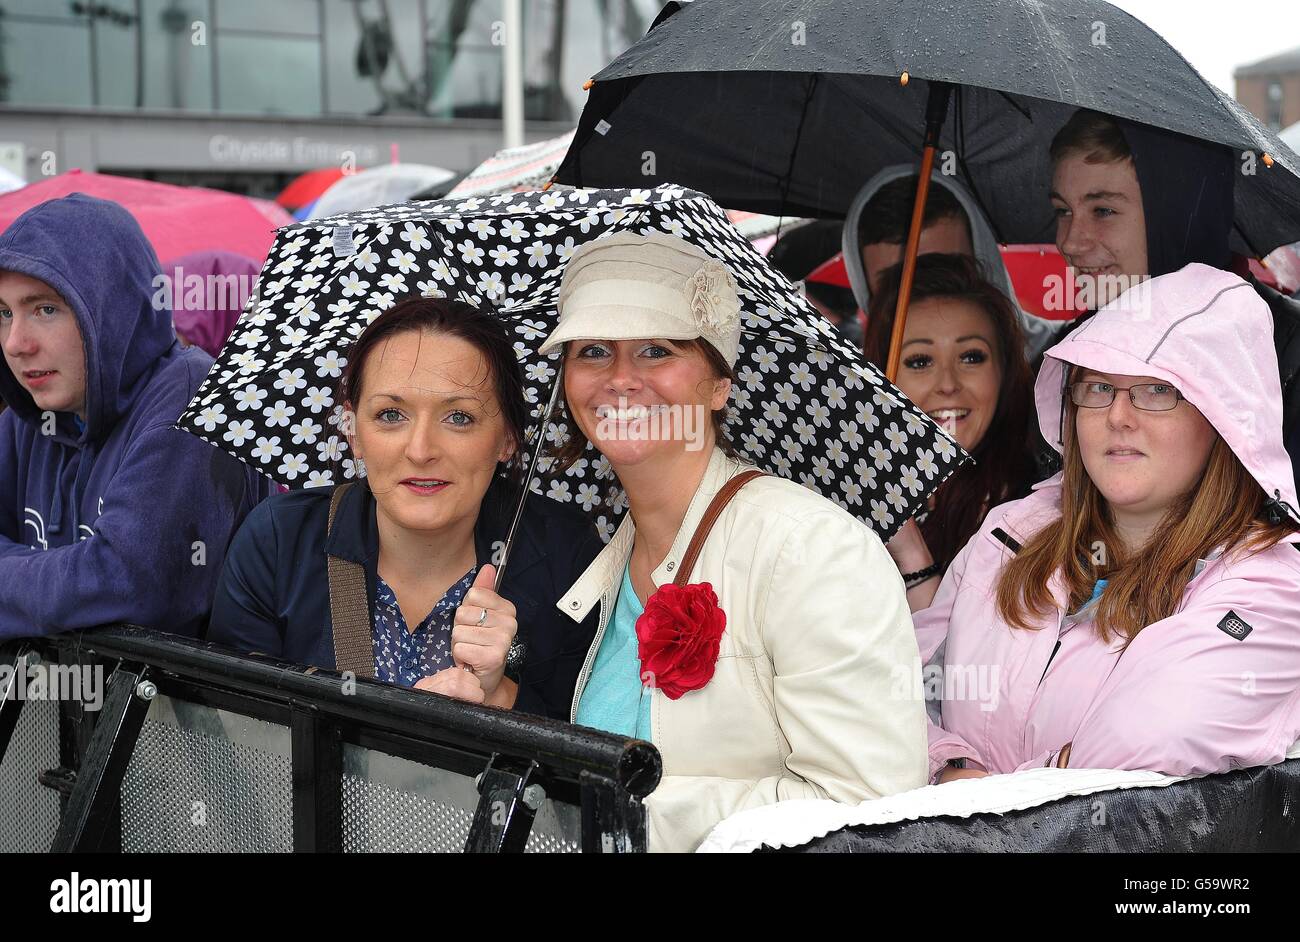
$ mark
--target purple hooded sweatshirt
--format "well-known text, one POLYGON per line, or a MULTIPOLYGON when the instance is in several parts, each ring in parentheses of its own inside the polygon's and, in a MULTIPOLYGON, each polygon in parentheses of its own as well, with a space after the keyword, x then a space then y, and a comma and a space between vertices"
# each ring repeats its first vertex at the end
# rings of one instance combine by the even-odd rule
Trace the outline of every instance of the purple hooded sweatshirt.
MULTIPOLYGON (((997 613, 996 590, 1003 567, 1029 538, 1061 515, 1061 474, 1038 485, 1029 497, 994 508, 947 572, 931 606, 913 615, 923 664, 943 664, 941 720, 930 728, 930 774, 954 758, 995 774, 1056 764, 1063 746, 1071 744, 1068 767, 1154 771, 1174 775, 1196 775, 1280 762, 1300 733, 1300 536, 1294 533, 1270 548, 1250 553, 1223 546, 1197 562, 1174 613, 1143 628, 1130 644, 1102 641, 1093 624, 1091 605, 1069 615, 1060 577, 1048 580, 1055 607, 1029 630, 1010 627, 997 613)), ((1197 263, 1129 290, 1047 353, 1035 389, 1043 436, 1060 451, 1064 382, 1070 364, 1109 374, 1153 376, 1176 387, 1201 412, 1284 516, 1296 519, 1297 498, 1289 457, 1283 447, 1281 390, 1268 307, 1248 284, 1234 275, 1197 263)))
POLYGON ((84 427, 72 413, 51 413, 52 426, 0 357, 0 397, 10 406, 0 417, 0 640, 124 622, 195 636, 206 618, 228 543, 250 509, 267 494, 267 480, 238 461, 173 425, 211 367, 212 358, 197 348, 182 349, 174 333, 170 309, 155 309, 151 302, 160 264, 135 219, 118 204, 74 193, 29 209, 0 235, 0 271, 17 272, 45 282, 63 297, 75 314, 85 349, 86 391, 84 427))

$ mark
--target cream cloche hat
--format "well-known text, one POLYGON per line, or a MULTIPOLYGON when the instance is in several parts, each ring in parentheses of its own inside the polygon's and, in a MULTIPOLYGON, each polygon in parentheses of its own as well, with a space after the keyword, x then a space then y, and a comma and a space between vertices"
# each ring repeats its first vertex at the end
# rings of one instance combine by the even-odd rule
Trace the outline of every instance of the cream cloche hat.
POLYGON ((541 354, 551 353, 570 340, 615 340, 658 338, 673 340, 703 339, 716 348, 730 367, 735 365, 739 353, 740 303, 735 280, 725 265, 694 245, 665 233, 641 234, 622 232, 582 245, 568 262, 559 291, 559 324, 540 347, 541 354))

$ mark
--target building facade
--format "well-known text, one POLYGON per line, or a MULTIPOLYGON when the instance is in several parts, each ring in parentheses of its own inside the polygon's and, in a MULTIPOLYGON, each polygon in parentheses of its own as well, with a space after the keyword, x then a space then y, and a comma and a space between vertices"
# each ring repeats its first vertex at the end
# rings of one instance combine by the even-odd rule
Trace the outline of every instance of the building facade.
MULTIPOLYGON (((75 167, 270 196, 302 170, 351 162, 359 169, 396 159, 465 171, 501 147, 501 54, 506 38, 501 0, 0 0, 0 162, 28 181, 75 167)), ((582 83, 646 32, 661 4, 655 0, 523 0, 525 110, 528 140, 553 136, 573 127, 585 98, 582 83)))
POLYGON ((1300 122, 1300 47, 1238 68, 1234 71, 1235 95, 1238 101, 1272 130, 1280 131, 1300 122))

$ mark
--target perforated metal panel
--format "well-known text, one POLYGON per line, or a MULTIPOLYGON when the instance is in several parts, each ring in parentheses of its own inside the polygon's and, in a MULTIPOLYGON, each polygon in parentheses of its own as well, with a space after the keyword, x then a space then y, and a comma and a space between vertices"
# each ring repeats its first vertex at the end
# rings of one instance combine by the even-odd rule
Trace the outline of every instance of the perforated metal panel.
POLYGON ((473 778, 441 769, 436 769, 383 753, 344 743, 342 789, 343 852, 463 852, 478 798, 473 778))
POLYGON ((122 848, 124 852, 288 852, 292 850, 292 793, 291 744, 289 728, 213 708, 159 696, 151 705, 122 785, 122 848))
MULTIPOLYGON (((463 852, 479 797, 473 777, 433 768, 377 751, 345 743, 343 757, 342 800, 343 848, 345 852, 463 852)), ((580 812, 577 807, 546 800, 539 810, 525 852, 577 852, 580 848, 580 812)))
POLYGON ((581 813, 579 807, 546 799, 538 811, 525 849, 525 853, 578 853, 581 848, 581 813))
POLYGON ((40 784, 37 778, 39 772, 59 767, 59 749, 58 704, 52 700, 25 701, 0 768, 0 852, 48 852, 59 823, 59 800, 57 792, 40 784))

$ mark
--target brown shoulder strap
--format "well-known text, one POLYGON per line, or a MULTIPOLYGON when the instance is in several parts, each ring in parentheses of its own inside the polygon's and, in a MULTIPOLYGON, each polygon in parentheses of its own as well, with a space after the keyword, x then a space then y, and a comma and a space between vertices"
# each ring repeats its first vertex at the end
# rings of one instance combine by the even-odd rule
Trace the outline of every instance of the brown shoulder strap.
MULTIPOLYGON (((335 669, 339 672, 350 671, 357 676, 371 678, 375 677, 373 646, 365 573, 361 564, 333 556, 327 556, 328 583, 335 656, 335 669)), ((350 483, 337 486, 332 496, 327 521, 327 534, 332 532, 335 515, 344 496, 354 485, 350 483)))
POLYGON ((752 469, 732 477, 715 496, 706 510, 695 530, 674 580, 674 585, 683 586, 687 584, 697 558, 718 516, 738 491, 751 480, 766 475, 762 470, 752 469))

